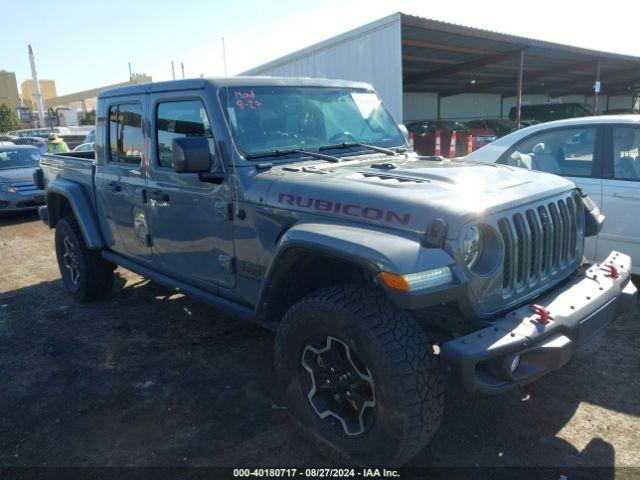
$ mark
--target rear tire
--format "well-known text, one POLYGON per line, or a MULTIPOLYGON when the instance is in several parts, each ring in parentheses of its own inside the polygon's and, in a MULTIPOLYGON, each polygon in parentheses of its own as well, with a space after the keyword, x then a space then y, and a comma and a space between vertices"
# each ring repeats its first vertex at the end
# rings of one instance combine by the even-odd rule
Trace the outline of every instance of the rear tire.
POLYGON ((113 285, 113 271, 115 266, 102 258, 99 250, 88 250, 76 219, 68 216, 61 219, 56 223, 55 238, 56 253, 62 280, 66 288, 76 301, 86 302, 105 297, 111 292, 113 285))
POLYGON ((314 292, 293 305, 283 318, 276 336, 275 351, 276 372, 285 392, 285 400, 292 416, 321 450, 344 462, 369 465, 392 466, 403 464, 425 447, 437 430, 443 413, 444 393, 442 377, 437 358, 424 330, 410 313, 396 308, 380 294, 365 288, 348 285, 341 285, 314 292), (341 382, 344 372, 349 373, 349 379, 341 382), (351 378, 357 378, 353 391, 351 378), (351 362, 338 361, 347 357, 351 362))

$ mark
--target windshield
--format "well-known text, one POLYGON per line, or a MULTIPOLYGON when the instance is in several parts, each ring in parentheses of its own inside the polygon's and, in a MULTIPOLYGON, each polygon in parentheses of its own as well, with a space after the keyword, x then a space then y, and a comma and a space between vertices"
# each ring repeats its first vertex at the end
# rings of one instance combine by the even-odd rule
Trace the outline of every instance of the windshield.
POLYGON ((21 149, 4 149, 0 150, 0 169, 5 169, 29 167, 34 167, 38 166, 40 155, 37 149, 33 148, 23 148, 21 149))
MULTIPOLYGON (((327 87, 301 87, 270 86, 266 87, 230 87, 227 112, 235 140, 240 152, 245 155, 293 148, 311 150, 338 144, 356 142, 386 147, 404 146, 405 139, 395 122, 374 92, 362 89, 327 87)), ((227 102, 225 92, 221 90, 220 99, 223 104, 227 102)))

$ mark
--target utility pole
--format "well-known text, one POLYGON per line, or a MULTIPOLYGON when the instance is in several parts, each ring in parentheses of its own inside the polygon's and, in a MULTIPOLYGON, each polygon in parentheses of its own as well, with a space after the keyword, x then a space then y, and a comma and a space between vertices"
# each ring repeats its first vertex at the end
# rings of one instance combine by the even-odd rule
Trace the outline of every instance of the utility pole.
POLYGON ((40 128, 46 128, 46 119, 44 109, 44 105, 39 84, 37 74, 35 61, 35 57, 31 45, 28 46, 30 64, 31 68, 32 77, 33 85, 33 95, 35 98, 39 116, 40 128))
POLYGON ((182 79, 185 79, 184 64, 185 63, 181 62, 181 69, 182 75, 182 79))
POLYGON ((172 75, 173 80, 175 80, 176 79, 175 74, 174 62, 172 59, 171 63, 172 75))
POLYGON ((128 62, 129 74, 129 80, 131 81, 133 79, 132 70, 131 62, 128 62))

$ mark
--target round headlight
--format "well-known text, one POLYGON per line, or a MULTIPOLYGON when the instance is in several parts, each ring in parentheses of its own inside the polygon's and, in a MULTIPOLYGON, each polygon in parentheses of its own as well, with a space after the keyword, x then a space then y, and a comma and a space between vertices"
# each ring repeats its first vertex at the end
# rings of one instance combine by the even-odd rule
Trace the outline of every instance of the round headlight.
POLYGON ((464 237, 463 248, 464 260, 469 268, 473 267, 479 258, 482 250, 482 244, 483 242, 481 228, 474 226, 467 230, 464 237))

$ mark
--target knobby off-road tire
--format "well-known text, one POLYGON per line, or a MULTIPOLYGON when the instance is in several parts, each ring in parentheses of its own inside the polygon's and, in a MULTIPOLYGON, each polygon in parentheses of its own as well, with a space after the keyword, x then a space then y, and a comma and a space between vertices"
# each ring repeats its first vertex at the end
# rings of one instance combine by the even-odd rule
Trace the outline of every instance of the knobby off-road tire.
POLYGON ((77 302, 86 302, 102 298, 111 292, 113 285, 113 271, 115 266, 102 258, 99 250, 88 250, 78 224, 74 217, 67 216, 58 221, 55 228, 55 241, 57 260, 64 285, 77 302))
MULTIPOLYGON (((281 321, 275 343, 275 360, 277 376, 282 385, 289 411, 315 444, 341 462, 368 465, 391 466, 403 464, 425 447, 439 426, 443 411, 444 395, 443 381, 437 358, 424 330, 410 313, 396 308, 381 294, 365 288, 348 285, 340 285, 312 293, 292 306, 281 321), (319 398, 320 389, 313 386, 333 382, 328 369, 334 357, 343 357, 347 349, 353 360, 347 369, 358 374, 360 397, 369 402, 364 411, 359 424, 351 423, 350 430, 333 415, 327 414, 323 406, 334 405, 332 399, 345 398, 346 392, 319 398), (366 387, 370 379, 372 387, 366 387)), ((336 410, 347 411, 336 406, 336 410)))

